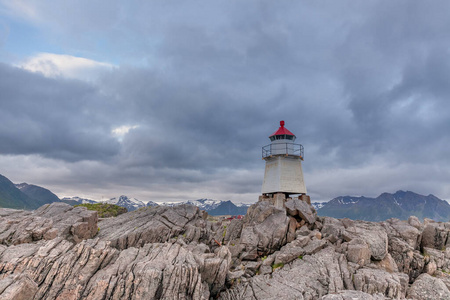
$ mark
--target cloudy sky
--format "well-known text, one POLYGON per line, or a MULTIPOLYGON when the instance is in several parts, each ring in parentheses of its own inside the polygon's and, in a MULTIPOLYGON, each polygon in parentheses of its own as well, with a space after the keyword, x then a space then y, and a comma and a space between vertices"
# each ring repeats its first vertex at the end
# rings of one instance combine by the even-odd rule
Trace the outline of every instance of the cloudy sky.
POLYGON ((264 170, 261 147, 269 143, 268 136, 277 129, 282 119, 305 148, 304 174, 308 192, 315 201, 329 200, 340 195, 358 195, 373 196, 402 189, 450 200, 450 2, 445 1, 161 1, 72 0, 62 1, 29 0, 24 1, 0 0, 0 173, 17 183, 26 182, 47 187, 59 196, 81 196, 99 200, 123 194, 145 201, 177 201, 202 198, 254 202, 260 193, 264 170))

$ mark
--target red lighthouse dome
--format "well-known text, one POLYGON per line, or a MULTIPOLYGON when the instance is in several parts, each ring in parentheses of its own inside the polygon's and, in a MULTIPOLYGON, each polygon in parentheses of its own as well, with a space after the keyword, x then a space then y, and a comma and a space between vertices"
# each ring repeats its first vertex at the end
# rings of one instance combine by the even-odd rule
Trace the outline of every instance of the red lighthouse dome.
POLYGON ((286 128, 284 127, 285 123, 283 120, 281 121, 280 122, 280 126, 278 130, 271 135, 269 137, 271 141, 282 139, 295 140, 296 136, 286 128))

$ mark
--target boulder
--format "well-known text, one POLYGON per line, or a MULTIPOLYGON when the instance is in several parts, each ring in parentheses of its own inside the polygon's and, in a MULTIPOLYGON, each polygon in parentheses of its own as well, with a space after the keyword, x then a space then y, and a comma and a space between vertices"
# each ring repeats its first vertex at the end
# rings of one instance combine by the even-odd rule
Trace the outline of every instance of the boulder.
POLYGON ((311 205, 304 201, 297 199, 291 199, 287 201, 286 201, 285 205, 287 213, 292 216, 298 216, 303 220, 310 224, 314 224, 316 220, 317 216, 317 215, 314 209, 311 205))
POLYGON ((399 272, 397 265, 395 261, 389 253, 388 253, 383 260, 379 261, 374 261, 375 268, 378 268, 383 270, 389 273, 395 273, 399 272))
POLYGON ((410 216, 408 219, 408 224, 416 228, 421 231, 423 230, 423 228, 422 224, 419 219, 415 216, 410 216))
POLYGON ((371 255, 371 259, 376 260, 381 260, 385 257, 388 252, 388 237, 386 232, 380 224, 372 222, 358 221, 354 221, 354 225, 346 228, 344 234, 343 232, 343 237, 346 241, 350 241, 355 238, 359 238, 365 241, 369 247, 371 255))
POLYGON ((389 298, 399 299, 405 296, 402 293, 402 284, 400 278, 394 273, 389 273, 383 270, 363 268, 356 271, 354 275, 354 282, 355 290, 359 290, 371 294, 381 293, 382 294, 389 298))
POLYGON ((350 241, 347 247, 347 252, 346 256, 348 261, 359 264, 361 266, 370 263, 371 252, 368 245, 367 244, 363 239, 359 238, 355 238, 350 241))
POLYGON ((258 257, 270 254, 281 248, 285 244, 295 239, 295 226, 284 210, 280 210, 271 205, 267 202, 262 201, 255 204, 250 207, 244 221, 240 239, 240 244, 244 245, 245 249, 241 256, 242 260, 256 260, 258 257))
MULTIPOLYGON (((420 246, 421 233, 417 227, 410 225, 409 222, 403 221, 396 219, 390 219, 385 222, 380 223, 384 228, 389 238, 397 237, 404 241, 414 249, 418 249, 419 244, 420 246)), ((410 218, 411 223, 415 224, 414 218, 410 218)))
POLYGON ((334 218, 328 217, 324 217, 323 226, 321 230, 323 237, 333 236, 337 239, 342 239, 344 233, 346 228, 342 222, 343 221, 334 218))
POLYGON ((447 245, 448 238, 449 228, 443 223, 428 223, 425 227, 422 233, 421 248, 423 249, 424 247, 433 248, 440 250, 445 250, 447 245))
POLYGON ((0 244, 13 245, 38 241, 43 239, 50 240, 59 236, 77 243, 85 239, 94 237, 98 231, 97 220, 98 222, 97 212, 88 210, 84 207, 73 207, 67 204, 60 202, 53 202, 55 203, 45 205, 32 212, 0 208, 0 213, 3 217, 0 220, 0 244))
POLYGON ((407 292, 407 297, 417 300, 445 300, 450 299, 450 292, 446 285, 439 278, 433 277, 428 274, 424 273, 419 276, 410 287, 407 292))

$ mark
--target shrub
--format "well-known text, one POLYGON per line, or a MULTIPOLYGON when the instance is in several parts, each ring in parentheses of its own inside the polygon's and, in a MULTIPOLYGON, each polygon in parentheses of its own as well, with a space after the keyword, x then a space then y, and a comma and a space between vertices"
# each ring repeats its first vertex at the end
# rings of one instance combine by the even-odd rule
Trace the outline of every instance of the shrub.
POLYGON ((127 209, 123 207, 111 204, 103 203, 90 204, 86 203, 87 204, 81 204, 73 206, 75 207, 79 207, 77 206, 85 207, 89 210, 93 210, 98 212, 98 216, 101 218, 114 217, 127 212, 127 209))

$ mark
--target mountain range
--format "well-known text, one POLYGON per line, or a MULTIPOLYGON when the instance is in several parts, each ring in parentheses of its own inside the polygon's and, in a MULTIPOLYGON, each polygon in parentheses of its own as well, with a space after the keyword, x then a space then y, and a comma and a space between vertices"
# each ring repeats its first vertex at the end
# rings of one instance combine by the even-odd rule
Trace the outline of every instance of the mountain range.
MULTIPOLYGON (((128 211, 132 211, 144 207, 166 206, 171 207, 182 205, 182 204, 193 205, 197 207, 201 210, 205 210, 211 215, 245 215, 250 204, 235 204, 229 200, 227 201, 208 199, 189 200, 182 202, 167 202, 159 204, 152 201, 145 203, 135 198, 130 198, 124 195, 111 199, 105 202, 112 205, 113 204, 127 208, 128 211)), ((75 205, 85 203, 89 203, 93 204, 98 202, 93 200, 76 197, 67 198, 67 197, 60 200, 71 205, 75 205)))
POLYGON ((190 200, 182 202, 170 203, 162 203, 161 206, 172 206, 170 207, 177 206, 183 204, 193 205, 199 207, 199 209, 206 211, 211 215, 245 215, 248 208, 251 204, 247 204, 241 203, 235 204, 229 200, 227 201, 208 199, 200 199, 196 200, 190 200))
MULTIPOLYGON (((189 200, 182 202, 168 202, 160 204, 150 201, 145 203, 135 198, 130 198, 124 195, 109 200, 105 203, 113 204, 127 208, 128 211, 132 211, 144 207, 166 206, 173 207, 184 204, 196 206, 201 210, 205 210, 211 215, 245 215, 250 204, 235 204, 229 200, 227 201, 208 199, 189 200)), ((83 203, 98 203, 92 200, 79 198, 80 197, 74 197, 72 198, 63 198, 62 201, 72 205, 83 203)))
MULTIPOLYGON (((317 203, 312 203, 320 216, 328 216, 338 218, 347 218, 379 222, 390 218, 407 219, 411 214, 421 219, 428 218, 438 221, 450 221, 450 204, 446 201, 440 199, 433 195, 424 196, 410 191, 398 191, 394 194, 384 193, 375 198, 346 196, 339 196, 327 202, 317 203)), ((34 210, 43 205, 61 201, 73 205, 87 203, 100 203, 97 201, 78 197, 64 198, 60 199, 49 190, 42 187, 26 183, 14 184, 4 176, 0 175, 0 207, 34 210)), ((160 204, 150 201, 146 203, 137 199, 124 195, 106 200, 106 203, 119 205, 131 211, 144 207, 165 206, 175 206, 186 204, 197 206, 199 209, 207 211, 210 215, 245 215, 250 204, 234 204, 234 202, 209 199, 202 199, 173 203, 164 203, 160 204)))
POLYGON ((363 197, 341 196, 324 203, 312 203, 317 211, 318 215, 339 218, 345 218, 379 222, 391 218, 406 219, 410 216, 413 215, 421 219, 428 218, 438 221, 444 221, 446 222, 450 220, 450 204, 446 201, 440 199, 433 195, 424 196, 410 191, 400 191, 393 193, 384 193, 375 198, 363 197))

